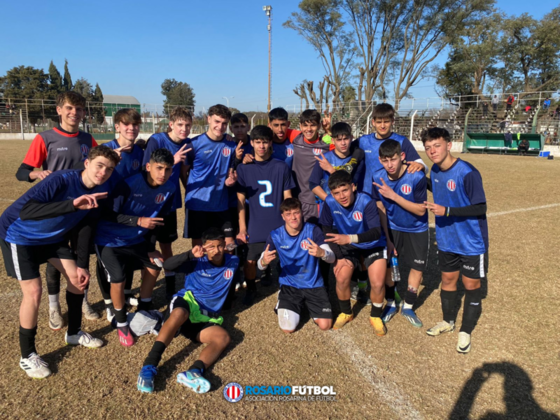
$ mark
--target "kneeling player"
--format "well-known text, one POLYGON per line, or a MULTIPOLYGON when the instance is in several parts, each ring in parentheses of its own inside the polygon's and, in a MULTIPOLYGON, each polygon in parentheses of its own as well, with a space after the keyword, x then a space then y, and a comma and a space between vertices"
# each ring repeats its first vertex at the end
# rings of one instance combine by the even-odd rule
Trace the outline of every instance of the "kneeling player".
POLYGON ((387 266, 387 260, 386 239, 382 231, 376 202, 369 195, 362 193, 355 193, 355 186, 352 182, 352 177, 348 172, 341 170, 331 175, 328 182, 331 193, 326 198, 320 218, 320 222, 327 237, 326 241, 332 245, 337 261, 334 268, 334 272, 336 279, 336 290, 341 312, 332 329, 339 329, 354 319, 350 301, 351 295, 350 283, 354 270, 363 266, 367 271, 371 287, 370 298, 372 302, 370 321, 376 335, 382 336, 386 334, 386 328, 381 319, 385 290, 384 284, 387 266))
MULTIPOLYGON (((388 221, 389 233, 397 255, 401 256, 410 268, 408 280, 408 286, 401 314, 415 327, 421 328, 423 324, 413 310, 413 306, 416 301, 424 270, 426 269, 429 249, 429 241, 428 218, 424 203, 427 199, 427 180, 423 171, 409 173, 404 163, 405 155, 398 141, 390 139, 382 143, 379 149, 379 159, 384 168, 374 173, 374 188, 372 192, 381 210, 387 217, 388 221)), ((385 324, 389 322, 398 310, 394 300, 395 292, 395 284, 391 279, 386 285, 387 304, 382 317, 385 324)))
POLYGON ((19 281, 23 294, 23 298, 20 309, 20 324, 19 337, 21 352, 20 366, 31 378, 44 378, 51 374, 47 364, 37 353, 35 342, 37 331, 37 320, 42 291, 39 267, 48 261, 67 278, 68 330, 65 337, 66 344, 96 348, 104 345, 101 340, 81 331, 82 309, 85 288, 89 281, 88 262, 90 236, 83 234, 78 235, 78 265, 73 253, 68 246, 67 234, 79 224, 83 223, 87 230, 89 224, 83 222, 90 210, 97 207, 97 200, 107 197, 108 186, 103 184, 108 180, 119 159, 117 153, 102 146, 91 149, 85 162, 85 170, 61 170, 49 176, 33 187, 6 209, 0 218, 0 242, 7 274, 19 281), (84 249, 86 258, 79 256, 84 249))
POLYGON ((280 211, 285 224, 271 232, 266 241, 266 248, 258 262, 259 269, 264 270, 268 264, 278 256, 282 267, 279 279, 281 285, 276 308, 280 328, 287 333, 293 333, 299 324, 301 311, 305 305, 314 321, 322 330, 329 330, 332 325, 332 311, 328 295, 319 268, 319 258, 329 264, 334 262, 335 257, 328 244, 325 243, 323 234, 320 228, 313 224, 303 222, 301 201, 294 198, 287 198, 280 206, 280 211))
POLYGON ((177 381, 199 393, 204 393, 210 390, 210 383, 203 375, 204 371, 215 362, 230 342, 230 337, 226 330, 220 326, 224 320, 219 314, 229 293, 232 281, 238 268, 238 257, 225 253, 226 244, 224 235, 220 229, 210 228, 202 234, 202 246, 196 246, 191 250, 168 259, 164 264, 164 268, 186 274, 184 288, 171 299, 169 310, 169 317, 163 325, 138 377, 137 388, 143 392, 153 392, 157 367, 166 348, 178 332, 190 339, 207 345, 201 352, 199 357, 187 371, 178 374, 177 381))
POLYGON ((486 217, 486 200, 481 176, 478 170, 468 163, 451 155, 451 139, 447 130, 439 128, 431 128, 422 134, 422 141, 429 159, 434 163, 431 173, 432 188, 434 203, 426 203, 426 208, 435 214, 439 264, 442 272, 441 299, 444 320, 428 330, 427 334, 433 336, 453 331, 458 310, 457 303, 457 284, 460 274, 466 291, 461 329, 458 337, 457 352, 468 353, 471 347, 471 334, 481 314, 481 279, 486 276, 488 264, 488 229, 486 217))
POLYGON ((112 196, 112 211, 125 217, 127 222, 120 223, 116 220, 99 220, 95 240, 97 254, 107 274, 107 278, 111 284, 110 290, 120 343, 127 347, 133 345, 135 341, 128 326, 125 301, 125 281, 128 273, 136 269, 143 269, 143 273, 138 310, 150 310, 152 294, 160 269, 156 264, 155 259, 164 259, 155 248, 156 235, 147 235, 151 230, 162 225, 165 216, 172 211, 176 189, 175 185, 168 181, 171 175, 174 162, 173 156, 169 150, 162 148, 154 151, 146 165, 146 171, 132 176, 122 181, 116 186, 112 196))

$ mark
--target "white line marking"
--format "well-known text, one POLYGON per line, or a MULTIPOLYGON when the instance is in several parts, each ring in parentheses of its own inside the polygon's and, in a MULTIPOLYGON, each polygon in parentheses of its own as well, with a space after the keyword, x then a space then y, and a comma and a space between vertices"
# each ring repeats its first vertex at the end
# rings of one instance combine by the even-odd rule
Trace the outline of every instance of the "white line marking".
POLYGON ((353 366, 355 366, 366 381, 372 385, 379 395, 381 401, 387 401, 387 406, 395 412, 398 418, 415 419, 421 420, 424 417, 411 404, 405 394, 401 392, 397 385, 386 380, 387 372, 377 367, 372 356, 368 356, 363 352, 349 335, 341 331, 329 333, 341 352, 345 353, 351 359, 353 366))
MULTIPOLYGON (((558 207, 560 206, 560 203, 553 203, 555 204, 550 204, 546 205, 527 208, 516 209, 505 211, 500 212, 490 213, 487 214, 487 218, 492 217, 506 215, 521 212, 525 212, 543 209, 558 207)), ((431 228, 435 228, 435 224, 430 222, 429 227, 431 228)))
POLYGON ((0 201, 9 202, 14 202, 15 200, 10 199, 0 198, 0 201))

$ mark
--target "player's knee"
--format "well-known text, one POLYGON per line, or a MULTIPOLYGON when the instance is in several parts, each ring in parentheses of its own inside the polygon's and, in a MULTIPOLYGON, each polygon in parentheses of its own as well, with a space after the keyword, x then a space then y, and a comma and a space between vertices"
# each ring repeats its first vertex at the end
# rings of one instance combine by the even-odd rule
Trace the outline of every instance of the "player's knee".
POLYGON ((278 309, 278 319, 280 328, 285 332, 291 333, 291 332, 295 331, 299 323, 300 318, 298 314, 293 311, 285 309, 278 309))
POLYGON ((41 300, 42 292, 42 285, 39 283, 27 288, 24 291, 24 295, 26 298, 31 300, 38 305, 38 304, 41 300))
POLYGON ((183 308, 174 308, 171 313, 169 318, 174 320, 172 321, 179 323, 183 323, 187 321, 189 317, 189 314, 187 310, 183 308))
POLYGON ((216 344, 221 348, 225 348, 230 344, 231 340, 231 339, 227 331, 222 328, 219 331, 214 333, 212 338, 212 342, 216 344))
POLYGON ((332 326, 332 320, 328 319, 317 319, 315 321, 320 329, 324 331, 330 330, 332 326))

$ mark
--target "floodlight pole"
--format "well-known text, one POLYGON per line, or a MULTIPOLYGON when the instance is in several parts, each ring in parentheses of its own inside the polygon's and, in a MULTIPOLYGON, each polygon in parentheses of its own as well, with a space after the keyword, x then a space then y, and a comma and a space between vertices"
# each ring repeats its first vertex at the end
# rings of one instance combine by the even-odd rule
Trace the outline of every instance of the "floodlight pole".
POLYGON ((272 10, 272 6, 268 5, 262 7, 268 17, 268 27, 267 25, 268 33, 268 68, 269 66, 268 75, 268 98, 267 111, 270 112, 271 108, 271 30, 272 10))

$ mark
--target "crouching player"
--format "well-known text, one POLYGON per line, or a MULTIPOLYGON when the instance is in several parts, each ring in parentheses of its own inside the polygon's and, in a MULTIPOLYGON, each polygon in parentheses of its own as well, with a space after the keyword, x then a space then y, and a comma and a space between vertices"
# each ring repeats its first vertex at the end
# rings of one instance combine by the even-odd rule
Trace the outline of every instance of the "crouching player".
POLYGON ((168 259, 164 264, 164 268, 177 272, 186 273, 184 288, 172 297, 169 308, 169 317, 163 325, 151 350, 145 360, 137 381, 137 387, 140 391, 151 393, 154 389, 154 380, 157 373, 157 367, 166 348, 175 336, 179 332, 192 341, 206 344, 199 357, 188 370, 179 374, 176 381, 199 393, 209 392, 211 384, 203 375, 204 371, 214 363, 230 342, 229 334, 221 325, 224 319, 218 315, 223 306, 238 268, 238 258, 225 252, 225 236, 219 228, 210 228, 202 234, 202 246, 196 246, 191 250, 168 259))
MULTIPOLYGON (((42 287, 39 269, 41 264, 49 262, 65 276, 68 282, 66 296, 68 307, 68 328, 65 338, 67 344, 96 348, 104 345, 101 340, 81 331, 82 309, 85 288, 89 281, 88 258, 80 258, 76 264, 74 252, 68 246, 67 234, 81 223, 88 229, 89 225, 83 222, 90 210, 98 207, 97 200, 106 198, 109 186, 105 184, 119 160, 117 153, 105 147, 100 146, 91 149, 85 162, 85 170, 62 170, 50 175, 33 187, 6 209, 0 218, 0 242, 7 274, 19 281, 23 294, 20 310, 20 324, 19 337, 21 353, 20 366, 31 378, 45 378, 51 374, 47 364, 37 353, 35 342, 38 313, 42 292, 42 287)), ((78 258, 81 250, 88 257, 90 236, 81 233, 78 237, 78 258)))
POLYGON ((314 321, 322 330, 329 330, 332 325, 332 311, 328 295, 319 268, 319 258, 329 264, 334 262, 335 257, 328 244, 325 243, 323 233, 317 225, 303 222, 302 207, 301 202, 295 198, 287 198, 280 206, 280 211, 285 224, 271 232, 266 241, 266 247, 258 262, 259 269, 265 270, 267 265, 278 256, 282 267, 279 278, 280 286, 276 308, 280 328, 287 333, 293 333, 299 324, 301 311, 305 305, 314 321))
POLYGON ((385 288, 384 284, 387 267, 387 258, 386 239, 381 229, 380 220, 376 202, 368 194, 355 192, 356 187, 352 182, 352 176, 344 170, 339 170, 330 176, 328 184, 331 193, 326 197, 319 221, 327 237, 326 241, 332 245, 332 249, 337 259, 334 269, 336 281, 336 290, 341 312, 332 329, 339 329, 354 319, 350 301, 351 295, 350 283, 354 270, 364 267, 367 272, 371 287, 370 298, 372 302, 370 321, 376 335, 381 336, 385 335, 387 330, 381 318, 385 293, 385 288))
POLYGON ((439 128, 431 128, 422 134, 422 141, 429 159, 434 163, 431 173, 432 188, 434 203, 425 202, 426 208, 435 214, 439 264, 442 272, 441 299, 443 314, 443 321, 426 331, 428 335, 434 336, 453 331, 458 310, 457 303, 457 284, 460 273, 466 290, 461 329, 458 337, 457 352, 468 353, 471 347, 471 334, 481 314, 481 279, 486 276, 488 265, 488 229, 486 217, 486 200, 481 176, 478 170, 468 163, 451 155, 451 139, 447 130, 439 128))
MULTIPOLYGON (((401 314, 415 327, 422 328, 422 323, 412 308, 416 301, 423 274, 426 269, 429 249, 429 241, 428 218, 424 203, 427 199, 427 180, 423 171, 408 173, 408 165, 404 164, 405 155, 398 141, 390 139, 383 142, 379 148, 379 159, 384 168, 375 173, 372 194, 381 210, 388 218, 388 231, 395 248, 395 254, 403 258, 410 269, 407 291, 401 314)), ((390 279, 386 284, 386 293, 387 303, 382 317, 385 324, 389 322, 398 310, 394 300, 395 294, 395 283, 390 279)))
POLYGON ((128 347, 133 345, 135 340, 128 326, 125 297, 125 281, 128 273, 136 269, 143 269, 143 273, 138 310, 150 310, 152 293, 161 268, 157 266, 156 259, 163 260, 162 256, 155 248, 157 228, 163 225, 162 221, 172 210, 176 188, 174 183, 168 181, 171 175, 174 162, 174 157, 168 149, 161 148, 154 151, 146 165, 146 171, 132 176, 122 181, 115 187, 110 204, 114 213, 124 217, 125 221, 101 219, 98 223, 95 240, 97 255, 103 266, 110 284, 110 293, 117 325, 119 340, 122 345, 128 347))

